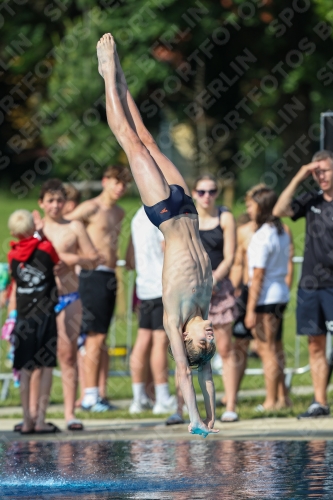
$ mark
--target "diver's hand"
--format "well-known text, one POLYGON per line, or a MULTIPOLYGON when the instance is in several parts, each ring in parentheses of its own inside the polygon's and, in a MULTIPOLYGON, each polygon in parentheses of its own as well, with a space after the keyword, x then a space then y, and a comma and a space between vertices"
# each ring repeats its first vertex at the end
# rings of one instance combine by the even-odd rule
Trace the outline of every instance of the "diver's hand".
POLYGON ((191 423, 188 427, 188 429, 189 433, 203 436, 205 438, 211 433, 217 433, 220 431, 217 429, 210 428, 202 421, 200 421, 196 423, 191 423))
POLYGON ((207 418, 203 420, 204 424, 210 429, 214 429, 215 419, 214 420, 210 418, 207 418))

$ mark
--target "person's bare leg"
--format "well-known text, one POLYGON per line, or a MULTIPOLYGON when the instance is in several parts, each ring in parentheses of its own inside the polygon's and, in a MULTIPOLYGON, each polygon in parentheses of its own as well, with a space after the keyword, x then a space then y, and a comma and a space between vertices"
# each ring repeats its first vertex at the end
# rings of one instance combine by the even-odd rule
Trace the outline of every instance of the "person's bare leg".
POLYGON ((58 358, 61 369, 64 400, 64 410, 66 423, 75 418, 74 412, 77 388, 77 340, 80 330, 82 314, 82 305, 79 299, 68 306, 57 315, 58 343, 58 358))
MULTIPOLYGON (((149 366, 149 361, 152 343, 152 330, 150 329, 139 328, 137 336, 130 358, 130 369, 132 382, 133 400, 134 409, 137 404, 139 409, 142 404, 148 403, 149 396, 147 392, 147 378, 149 366)), ((133 410, 132 404, 129 412, 133 410)))
POLYGON ((132 380, 132 384, 139 383, 144 383, 146 379, 147 369, 149 362, 149 354, 151 349, 152 337, 152 330, 148 329, 139 328, 137 338, 134 345, 130 358, 130 368, 132 380))
POLYGON ((85 378, 86 388, 98 387, 99 381, 99 373, 101 361, 102 349, 105 339, 105 334, 101 333, 93 332, 89 332, 86 339, 85 345, 85 349, 86 353, 84 358, 84 362, 85 378))
POLYGON ((309 356, 311 373, 314 390, 315 401, 323 405, 327 405, 327 385, 328 365, 326 357, 326 335, 310 336, 308 340, 309 350, 309 356))
POLYGON ((247 356, 250 340, 241 338, 236 338, 234 344, 235 360, 237 368, 237 393, 239 389, 242 379, 244 375, 247 364, 247 356))
POLYGON ((234 348, 232 342, 232 323, 224 325, 214 325, 214 332, 217 350, 221 357, 223 362, 223 374, 222 378, 224 384, 226 400, 226 411, 230 411, 235 412, 237 392, 237 383, 238 379, 237 370, 237 365, 234 348))
POLYGON ((102 347, 100 364, 99 375, 98 385, 99 387, 99 394, 102 398, 106 398, 107 396, 107 385, 109 366, 109 359, 108 348, 104 341, 102 347))
POLYGON ((40 382, 42 369, 40 368, 36 368, 32 373, 30 383, 30 393, 29 402, 30 414, 35 423, 37 419, 38 409, 39 394, 40 386, 40 382))
POLYGON ((47 408, 48 407, 51 388, 52 382, 52 368, 44 367, 41 370, 40 385, 38 407, 38 413, 35 428, 36 431, 45 430, 49 429, 51 426, 45 423, 45 419, 47 408))
POLYGON ((153 330, 153 341, 150 358, 150 363, 154 381, 155 385, 168 383, 168 370, 167 349, 169 341, 164 330, 153 330))
POLYGON ((32 371, 24 369, 21 370, 20 387, 20 392, 21 400, 23 411, 23 421, 22 432, 28 432, 34 429, 34 422, 30 413, 29 405, 30 387, 30 383, 31 379, 32 371))
POLYGON ((277 341, 276 344, 277 355, 279 367, 278 387, 277 394, 277 408, 280 409, 285 408, 292 407, 293 404, 289 396, 289 392, 285 384, 285 376, 284 372, 285 366, 285 355, 282 341, 277 341))
MULTIPOLYGON (((242 379, 244 375, 247 364, 247 356, 250 340, 236 337, 234 344, 234 353, 235 361, 237 369, 237 380, 236 378, 237 386, 237 393, 239 391, 242 379)), ((225 393, 220 402, 225 406, 227 401, 225 393)))
POLYGON ((279 323, 279 321, 273 314, 257 314, 257 324, 255 328, 255 334, 257 341, 258 351, 263 363, 264 373, 265 377, 266 397, 263 406, 266 410, 275 409, 277 400, 277 390, 279 373, 280 371, 278 363, 276 347, 276 341, 275 341, 279 323))
POLYGON ((78 350, 77 357, 78 375, 79 385, 79 389, 80 395, 77 400, 76 399, 75 405, 76 409, 81 407, 82 400, 84 396, 84 392, 86 385, 85 386, 84 369, 84 355, 81 350, 78 350))
POLYGON ((145 205, 151 206, 169 197, 170 189, 168 184, 161 171, 150 154, 148 150, 144 145, 129 123, 122 105, 118 92, 116 82, 115 44, 113 38, 110 34, 106 34, 100 40, 97 45, 97 53, 99 65, 99 71, 105 80, 106 110, 108 123, 118 142, 125 152, 128 158, 131 170, 142 200, 145 205))
MULTIPOLYGON (((151 364, 149 361, 147 364, 145 378, 145 391, 150 401, 155 402, 156 397, 155 393, 154 380, 151 368, 151 364)), ((148 354, 147 359, 151 361, 151 352, 152 344, 151 344, 149 353, 148 354)))
POLYGON ((115 59, 117 71, 118 86, 120 84, 120 90, 119 94, 122 105, 128 121, 133 129, 137 134, 142 142, 147 148, 169 184, 176 184, 183 187, 187 195, 191 195, 185 181, 175 165, 162 153, 152 136, 143 123, 141 115, 129 91, 126 80, 119 59, 117 52, 116 53, 115 59))

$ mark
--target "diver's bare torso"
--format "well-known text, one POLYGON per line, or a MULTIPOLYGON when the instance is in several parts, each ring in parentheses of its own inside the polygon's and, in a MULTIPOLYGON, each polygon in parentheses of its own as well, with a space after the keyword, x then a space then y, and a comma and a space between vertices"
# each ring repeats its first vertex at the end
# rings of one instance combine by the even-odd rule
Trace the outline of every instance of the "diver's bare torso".
POLYGON ((163 300, 165 315, 168 321, 183 329, 187 321, 192 317, 201 313, 203 319, 207 319, 212 290, 212 274, 210 260, 204 249, 199 236, 198 219, 196 215, 182 215, 161 223, 160 228, 165 238, 165 250, 163 274, 163 300))

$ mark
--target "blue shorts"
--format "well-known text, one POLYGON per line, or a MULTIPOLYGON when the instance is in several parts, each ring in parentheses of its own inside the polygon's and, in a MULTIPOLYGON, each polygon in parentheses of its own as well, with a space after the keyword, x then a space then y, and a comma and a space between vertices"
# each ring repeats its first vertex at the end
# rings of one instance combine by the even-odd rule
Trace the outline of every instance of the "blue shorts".
POLYGON ((313 290, 308 290, 299 288, 297 296, 297 334, 313 336, 326 334, 328 332, 333 334, 333 287, 325 288, 313 290))

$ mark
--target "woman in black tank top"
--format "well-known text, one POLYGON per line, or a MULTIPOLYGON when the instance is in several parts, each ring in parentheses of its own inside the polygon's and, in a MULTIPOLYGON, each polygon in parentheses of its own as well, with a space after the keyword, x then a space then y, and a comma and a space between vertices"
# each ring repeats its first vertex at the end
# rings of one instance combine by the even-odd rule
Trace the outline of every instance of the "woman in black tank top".
POLYGON ((237 367, 232 340, 232 325, 238 314, 233 287, 228 277, 234 259, 236 247, 236 231, 234 218, 226 207, 216 207, 215 203, 218 192, 217 183, 214 177, 210 175, 204 175, 197 179, 192 195, 196 203, 199 219, 199 232, 204 247, 210 258, 212 267, 214 288, 209 313, 209 317, 213 325, 217 349, 223 361, 223 378, 226 400, 226 410, 221 417, 221 421, 236 421, 238 417, 235 411, 237 390, 237 367))

